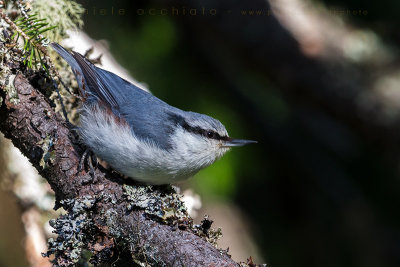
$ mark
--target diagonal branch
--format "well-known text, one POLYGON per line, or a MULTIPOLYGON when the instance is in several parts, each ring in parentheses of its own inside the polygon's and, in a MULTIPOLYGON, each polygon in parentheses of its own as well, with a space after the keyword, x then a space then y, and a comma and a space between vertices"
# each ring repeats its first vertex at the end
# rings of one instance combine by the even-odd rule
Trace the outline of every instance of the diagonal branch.
MULTIPOLYGON (((70 212, 52 223, 59 235, 58 240, 49 243, 56 255, 56 266, 66 266, 75 262, 71 257, 73 251, 81 252, 83 247, 93 253, 92 261, 96 264, 102 262, 114 262, 123 258, 141 263, 160 266, 236 266, 237 264, 226 254, 217 249, 204 238, 194 234, 195 230, 204 237, 208 236, 208 229, 193 226, 190 216, 177 217, 177 212, 170 218, 162 210, 152 213, 136 203, 134 197, 127 197, 126 187, 119 176, 106 170, 97 168, 95 172, 95 182, 85 170, 78 172, 79 158, 83 151, 64 121, 52 108, 48 101, 38 89, 33 87, 28 78, 17 69, 19 65, 14 62, 6 61, 2 58, 3 70, 1 74, 3 83, 0 89, 0 129, 29 160, 39 172, 50 184, 56 195, 56 206, 61 206, 70 212), (155 215, 159 213, 168 220, 163 221, 155 215), (61 247, 70 252, 69 254, 57 249, 61 247)), ((169 202, 173 197, 173 193, 164 192, 162 188, 150 188, 159 196, 168 196, 169 202)), ((140 188, 147 191, 145 186, 130 186, 131 191, 140 188)), ((164 201, 160 198, 152 204, 164 201)))

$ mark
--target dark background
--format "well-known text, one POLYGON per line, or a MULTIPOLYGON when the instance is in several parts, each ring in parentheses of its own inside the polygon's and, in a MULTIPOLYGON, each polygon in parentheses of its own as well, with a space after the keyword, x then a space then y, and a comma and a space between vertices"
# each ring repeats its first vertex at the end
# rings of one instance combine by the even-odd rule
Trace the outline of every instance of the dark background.
MULTIPOLYGON (((245 215, 254 238, 264 259, 272 266, 400 266, 399 166, 400 146, 399 123, 400 115, 396 92, 400 90, 400 72, 398 56, 400 40, 398 15, 400 10, 400 2, 396 0, 382 2, 353 0, 331 1, 287 1, 286 7, 299 3, 309 3, 305 11, 318 14, 310 30, 300 33, 305 38, 319 32, 322 39, 312 42, 311 47, 305 48, 299 36, 282 22, 282 18, 267 14, 275 1, 167 1, 88 1, 80 1, 87 10, 84 29, 93 39, 105 39, 113 55, 138 81, 146 83, 155 95, 173 106, 210 115, 224 123, 231 136, 259 140, 257 145, 234 149, 213 166, 201 172, 183 186, 195 188, 205 202, 224 200, 235 203, 245 215), (358 46, 375 47, 371 52, 357 52, 352 45, 345 42, 350 37, 358 38, 358 46), (265 15, 248 14, 249 10, 261 10, 265 15), (333 10, 350 11, 350 14, 333 14, 333 10), (167 9, 168 15, 160 15, 161 9, 167 9), (351 12, 363 10, 362 16, 351 12), (116 14, 120 8, 124 14, 116 14), (347 33, 335 33, 337 29, 347 33), (323 30, 316 29, 322 24, 323 30)), ((304 11, 295 9, 288 15, 294 17, 304 11)))

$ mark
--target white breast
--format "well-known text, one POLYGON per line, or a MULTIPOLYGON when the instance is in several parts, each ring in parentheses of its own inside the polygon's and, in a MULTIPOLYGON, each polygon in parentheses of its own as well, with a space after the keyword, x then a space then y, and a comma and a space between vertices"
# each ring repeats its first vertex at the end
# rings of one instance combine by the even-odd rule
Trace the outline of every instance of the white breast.
POLYGON ((116 170, 129 177, 135 180, 152 184, 162 184, 173 183, 188 178, 196 173, 201 169, 211 164, 225 153, 228 149, 222 149, 217 144, 211 143, 199 136, 185 132, 181 127, 178 127, 172 137, 173 148, 169 150, 165 150, 158 147, 155 143, 150 140, 141 140, 136 137, 133 130, 126 124, 117 122, 109 115, 95 106, 91 107, 85 106, 82 110, 80 118, 80 133, 84 143, 100 158, 104 160, 116 170))

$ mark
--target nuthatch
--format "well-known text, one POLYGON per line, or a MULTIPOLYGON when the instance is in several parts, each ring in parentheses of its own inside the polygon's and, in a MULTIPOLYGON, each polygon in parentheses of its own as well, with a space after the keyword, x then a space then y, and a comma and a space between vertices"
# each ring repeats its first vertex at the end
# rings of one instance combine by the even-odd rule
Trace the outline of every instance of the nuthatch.
POLYGON ((189 178, 221 157, 232 147, 245 145, 256 141, 229 138, 225 128, 220 121, 205 115, 193 112, 187 112, 171 106, 154 96, 115 74, 95 66, 79 53, 69 52, 57 43, 50 44, 60 56, 70 65, 78 83, 81 96, 84 101, 80 114, 80 120, 79 133, 84 144, 93 152, 117 171, 137 181, 150 184, 169 184, 189 178))

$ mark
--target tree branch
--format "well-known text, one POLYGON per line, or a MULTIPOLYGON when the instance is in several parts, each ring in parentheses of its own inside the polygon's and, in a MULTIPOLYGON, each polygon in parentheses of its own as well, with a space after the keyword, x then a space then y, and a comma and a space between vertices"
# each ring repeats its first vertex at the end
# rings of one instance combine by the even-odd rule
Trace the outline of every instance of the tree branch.
POLYGON ((60 266, 67 266, 77 261, 82 253, 82 249, 88 249, 93 255, 92 260, 94 264, 132 258, 135 262, 159 266, 234 266, 238 265, 227 254, 217 249, 208 241, 211 237, 209 220, 201 225, 194 225, 176 194, 171 188, 155 187, 139 185, 131 186, 118 175, 102 168, 95 168, 95 180, 84 170, 78 172, 79 158, 83 151, 78 142, 59 114, 55 113, 49 102, 32 81, 38 79, 38 73, 28 76, 20 72, 20 65, 3 54, 1 78, 3 80, 0 92, 0 129, 29 160, 39 172, 50 184, 56 195, 56 207, 61 206, 69 212, 51 223, 59 235, 57 240, 50 242, 50 253, 56 254, 55 265, 60 266))

